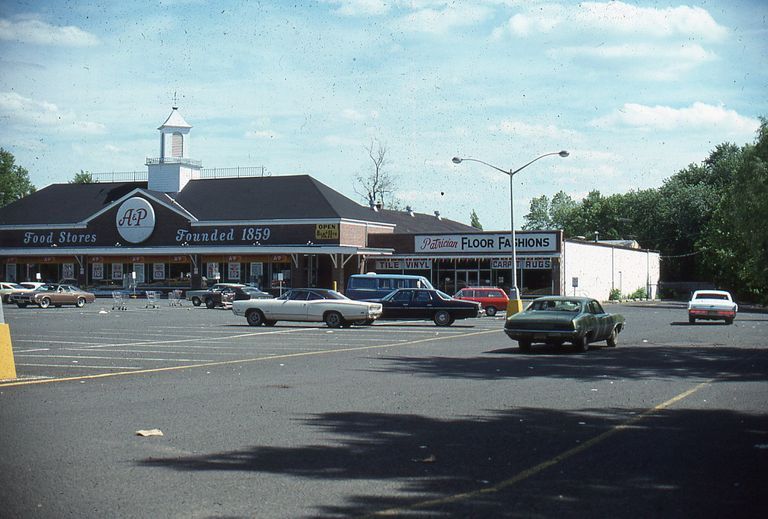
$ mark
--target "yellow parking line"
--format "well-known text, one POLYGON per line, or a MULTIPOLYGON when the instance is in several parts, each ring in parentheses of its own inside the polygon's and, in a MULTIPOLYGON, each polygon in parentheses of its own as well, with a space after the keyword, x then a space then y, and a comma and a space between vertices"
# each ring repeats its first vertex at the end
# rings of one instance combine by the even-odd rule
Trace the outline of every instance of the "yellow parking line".
MULTIPOLYGON (((132 371, 70 377, 55 378, 40 380, 14 381, 0 384, 0 388, 42 384, 57 382, 76 381, 105 378, 129 375, 146 374, 200 368, 204 368, 237 364, 302 357, 315 356, 330 354, 408 346, 456 338, 456 336, 437 336, 428 338, 409 341, 405 343, 399 342, 380 345, 374 345, 295 353, 272 355, 250 358, 225 361, 217 361, 178 366, 174 366, 136 370, 132 371)), ((469 333, 462 335, 467 337, 501 332, 497 329, 469 333)), ((238 337, 244 337, 253 334, 243 334, 238 337)), ((162 341, 166 342, 178 342, 176 341, 162 341)))
POLYGON ((714 381, 713 379, 701 383, 664 402, 646 410, 630 419, 586 441, 575 447, 553 457, 535 466, 520 472, 514 476, 493 486, 441 498, 423 501, 402 507, 389 509, 375 512, 364 517, 396 516, 405 514, 416 510, 453 503, 497 492, 512 486, 599 444, 614 435, 631 427, 648 416, 665 409, 697 392, 714 381))

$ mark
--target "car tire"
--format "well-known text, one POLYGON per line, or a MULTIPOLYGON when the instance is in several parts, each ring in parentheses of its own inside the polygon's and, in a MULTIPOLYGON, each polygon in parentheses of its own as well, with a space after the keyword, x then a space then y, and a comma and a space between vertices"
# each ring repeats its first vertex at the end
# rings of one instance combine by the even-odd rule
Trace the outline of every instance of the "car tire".
POLYGON ((266 318, 263 322, 264 326, 269 327, 274 327, 277 322, 278 321, 272 320, 266 320, 266 318))
POLYGON ((728 325, 732 325, 734 321, 734 319, 728 318, 730 319, 726 319, 725 322, 728 325))
POLYGON ((18 308, 26 308, 27 304, 28 303, 17 303, 18 308))
POLYGON ((695 324, 696 322, 696 318, 692 317, 689 316, 689 324, 695 324))
POLYGON ((78 297, 76 301, 76 306, 77 308, 81 308, 85 306, 86 302, 85 298, 81 297, 78 297))
POLYGON ((449 326, 453 323, 453 319, 448 311, 442 310, 435 313, 433 320, 437 326, 449 326))
POLYGON ((196 297, 193 297, 191 301, 194 306, 200 306, 202 303, 199 297, 195 296, 196 297))
POLYGON ((245 317, 247 321, 250 326, 260 326, 265 323, 265 319, 263 314, 260 310, 256 309, 252 309, 247 312, 245 317))
POLYGON ((207 309, 214 309, 216 305, 212 298, 207 298, 205 301, 205 305, 207 309))
POLYGON ((344 325, 345 321, 340 313, 335 311, 331 311, 324 316, 324 320, 327 326, 331 328, 338 328, 344 325))
POLYGON ((578 351, 584 353, 588 351, 589 347, 589 342, 586 334, 581 337, 574 340, 573 344, 578 351))
POLYGON ((619 331, 617 327, 614 327, 611 333, 607 339, 606 340, 607 346, 611 347, 615 347, 617 346, 617 342, 619 331))
POLYGON ((39 307, 44 309, 49 307, 51 303, 51 302, 50 298, 46 297, 42 297, 39 303, 39 307))
POLYGON ((490 317, 492 317, 496 315, 497 311, 496 307, 492 306, 488 306, 485 310, 487 315, 490 317))
POLYGON ((531 341, 529 340, 518 340, 518 347, 521 351, 526 352, 530 351, 531 347, 531 341))

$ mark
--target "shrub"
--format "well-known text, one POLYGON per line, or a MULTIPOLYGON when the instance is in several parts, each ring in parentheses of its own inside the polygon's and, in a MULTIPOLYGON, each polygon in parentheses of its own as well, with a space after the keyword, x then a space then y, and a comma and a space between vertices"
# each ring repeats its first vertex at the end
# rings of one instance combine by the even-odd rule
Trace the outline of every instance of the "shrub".
POLYGON ((621 293, 619 289, 618 288, 614 288, 610 290, 609 296, 609 300, 612 301, 616 301, 621 299, 621 293))
POLYGON ((647 292, 645 287, 641 287, 634 291, 629 297, 631 299, 647 299, 647 292))

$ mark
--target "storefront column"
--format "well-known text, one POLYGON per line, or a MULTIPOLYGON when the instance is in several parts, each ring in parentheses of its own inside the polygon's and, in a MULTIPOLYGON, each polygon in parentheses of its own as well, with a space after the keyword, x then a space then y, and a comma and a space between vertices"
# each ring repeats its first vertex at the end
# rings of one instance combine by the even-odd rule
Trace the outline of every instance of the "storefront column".
POLYGON ((202 267, 200 260, 201 259, 199 255, 190 255, 191 265, 191 289, 202 289, 202 280, 203 276, 202 267))

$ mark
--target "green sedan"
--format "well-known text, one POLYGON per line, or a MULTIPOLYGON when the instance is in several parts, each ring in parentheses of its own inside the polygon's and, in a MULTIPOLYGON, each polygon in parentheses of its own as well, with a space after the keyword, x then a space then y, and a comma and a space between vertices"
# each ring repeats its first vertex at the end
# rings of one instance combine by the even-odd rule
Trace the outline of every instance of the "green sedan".
POLYGON ((623 315, 606 313, 598 301, 590 298, 578 297, 546 296, 535 300, 522 312, 508 316, 505 323, 505 332, 512 340, 516 340, 521 351, 529 351, 532 343, 538 342, 558 346, 570 341, 579 352, 587 352, 590 343, 606 340, 608 346, 613 347, 617 345, 618 335, 626 325, 623 315))

